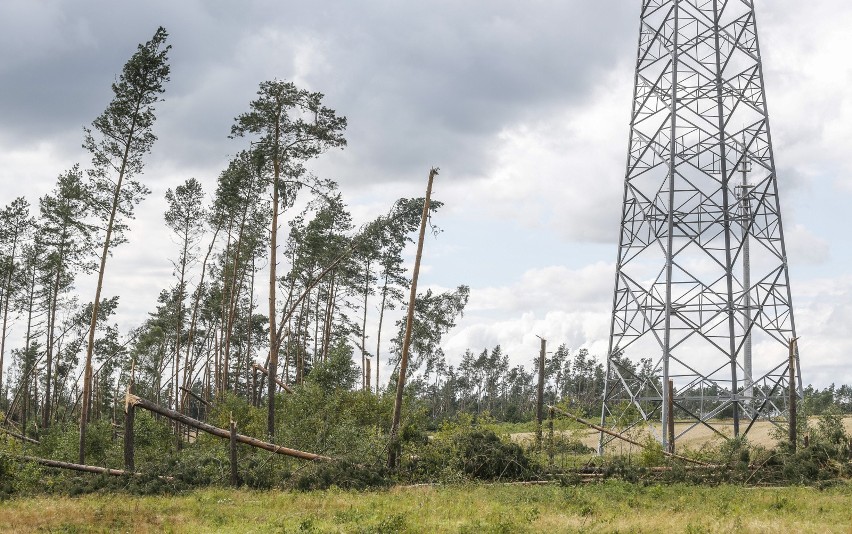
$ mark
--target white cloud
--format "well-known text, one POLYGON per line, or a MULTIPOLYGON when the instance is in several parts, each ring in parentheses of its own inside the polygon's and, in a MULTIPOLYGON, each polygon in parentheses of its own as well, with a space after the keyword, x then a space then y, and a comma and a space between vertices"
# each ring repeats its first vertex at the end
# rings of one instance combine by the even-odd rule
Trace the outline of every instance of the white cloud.
POLYGON ((835 278, 822 278, 803 282, 796 285, 798 302, 794 303, 796 307, 797 333, 801 337, 799 344, 801 363, 804 382, 824 386, 830 383, 845 384, 852 383, 852 369, 849 364, 849 356, 852 352, 852 339, 849 334, 849 326, 852 322, 852 275, 843 275, 835 278))
POLYGON ((785 242, 790 260, 795 265, 817 265, 824 264, 831 259, 831 247, 829 241, 817 235, 809 230, 801 224, 797 224, 785 229, 785 242))

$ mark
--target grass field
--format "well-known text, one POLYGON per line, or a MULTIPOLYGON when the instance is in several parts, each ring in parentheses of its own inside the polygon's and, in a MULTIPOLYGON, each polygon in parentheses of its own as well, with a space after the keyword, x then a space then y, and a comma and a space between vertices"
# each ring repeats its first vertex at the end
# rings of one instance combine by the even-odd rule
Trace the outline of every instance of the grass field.
POLYGON ((726 532, 792 532, 813 533, 852 532, 852 486, 837 487, 822 491, 800 487, 776 488, 702 487, 681 485, 644 487, 617 481, 581 487, 485 485, 438 487, 412 487, 365 493, 336 491, 306 493, 233 491, 221 489, 199 491, 175 497, 141 497, 117 495, 91 495, 80 498, 51 497, 14 499, 0 504, 0 529, 4 532, 294 532, 351 532, 374 533, 418 532, 504 533, 527 532, 676 532, 699 533, 726 532))

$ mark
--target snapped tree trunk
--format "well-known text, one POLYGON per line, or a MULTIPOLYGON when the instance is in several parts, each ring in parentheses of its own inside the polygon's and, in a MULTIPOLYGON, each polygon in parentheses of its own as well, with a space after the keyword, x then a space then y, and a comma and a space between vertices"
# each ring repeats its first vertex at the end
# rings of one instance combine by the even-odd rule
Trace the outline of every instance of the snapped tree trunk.
POLYGON ((413 270, 409 303, 402 349, 392 423, 390 433, 390 445, 388 449, 388 468, 396 467, 398 447, 396 442, 400 424, 403 396, 404 391, 413 324, 417 285, 427 222, 429 212, 432 188, 435 176, 439 173, 437 168, 431 168, 429 175, 427 188, 421 220, 416 256, 413 270))

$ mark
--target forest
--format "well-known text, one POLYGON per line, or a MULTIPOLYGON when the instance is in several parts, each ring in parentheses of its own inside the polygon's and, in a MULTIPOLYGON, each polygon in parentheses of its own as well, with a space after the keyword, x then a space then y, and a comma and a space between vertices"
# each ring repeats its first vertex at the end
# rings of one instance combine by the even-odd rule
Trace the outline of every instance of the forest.
MULTIPOLYGON (((110 258, 118 246, 129 246, 138 238, 129 231, 136 207, 151 193, 144 183, 145 158, 156 148, 157 104, 167 97, 170 74, 168 34, 161 28, 129 58, 112 86, 113 98, 83 132, 82 144, 92 160, 59 172, 52 192, 36 200, 15 198, 0 211, 0 429, 0 497, 47 491, 76 493, 118 489, 157 493, 227 483, 257 488, 363 488, 396 484, 480 480, 557 480, 569 485, 594 477, 670 477, 674 480, 797 482, 838 479, 850 475, 849 442, 840 415, 852 412, 852 387, 807 390, 801 424, 808 427, 808 416, 822 416, 809 435, 811 449, 778 454, 735 440, 693 453, 694 465, 731 467, 717 472, 657 468, 672 457, 648 442, 638 459, 596 459, 574 434, 581 425, 554 418, 557 409, 594 420, 603 395, 605 367, 597 355, 561 344, 544 359, 513 366, 501 346, 457 355, 443 354, 442 338, 463 314, 471 292, 464 282, 446 292, 416 291, 417 263, 412 274, 407 267, 413 245, 421 255, 424 230, 439 235, 442 203, 427 196, 402 198, 357 228, 335 181, 312 174, 309 163, 346 146, 347 118, 326 105, 323 95, 277 79, 260 82, 256 96, 229 129, 237 153, 217 177, 215 190, 208 191, 193 177, 168 189, 163 220, 173 239, 151 249, 173 265, 173 279, 141 325, 122 332, 112 319, 122 304, 110 282, 110 258), (118 471, 132 480, 54 471, 46 460, 118 471), (77 283, 83 276, 96 280, 93 294, 80 294, 77 283), (543 436, 541 406, 549 406, 549 435, 543 436), (511 431, 536 433, 535 440, 510 440, 511 431), (235 443, 238 430, 243 443, 263 442, 266 451, 235 443), (230 427, 231 447, 220 440, 230 427)), ((649 362, 623 360, 638 375, 651 372, 649 362)))

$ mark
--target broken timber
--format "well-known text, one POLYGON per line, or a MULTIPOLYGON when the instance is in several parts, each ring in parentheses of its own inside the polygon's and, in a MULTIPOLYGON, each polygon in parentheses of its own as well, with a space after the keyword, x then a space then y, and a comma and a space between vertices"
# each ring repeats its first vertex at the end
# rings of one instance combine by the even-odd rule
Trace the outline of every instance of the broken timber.
POLYGON ((132 475, 139 476, 142 474, 123 470, 107 468, 96 466, 84 465, 28 456, 9 456, 19 461, 31 462, 46 466, 85 472, 118 476, 132 475))
MULTIPOLYGON (((292 394, 293 392, 292 388, 285 383, 279 378, 276 375, 275 381, 282 389, 288 393, 292 394)), ((266 368, 259 364, 255 363, 252 366, 253 368, 258 370, 263 374, 268 377, 269 376, 269 372, 266 368)))
MULTIPOLYGON (((216 427, 192 418, 170 409, 162 407, 150 401, 128 393, 126 397, 126 407, 133 406, 139 407, 224 439, 231 440, 231 434, 229 430, 216 427)), ((236 441, 256 448, 260 448, 274 453, 312 461, 333 461, 330 457, 283 447, 248 436, 236 434, 236 441)))
POLYGON ((0 431, 2 431, 10 436, 23 441, 34 444, 40 444, 40 442, 36 440, 22 435, 7 429, 0 427, 0 431))
POLYGON ((179 389, 195 399, 205 406, 209 406, 210 404, 209 402, 198 395, 189 389, 183 386, 179 386, 179 389))
MULTIPOLYGON (((556 412, 576 421, 593 429, 611 436, 641 448, 648 449, 647 445, 638 442, 621 434, 604 428, 577 416, 553 406, 548 407, 556 412)), ((714 465, 698 460, 676 454, 663 450, 662 454, 668 457, 699 465, 705 467, 716 467, 714 465)))

